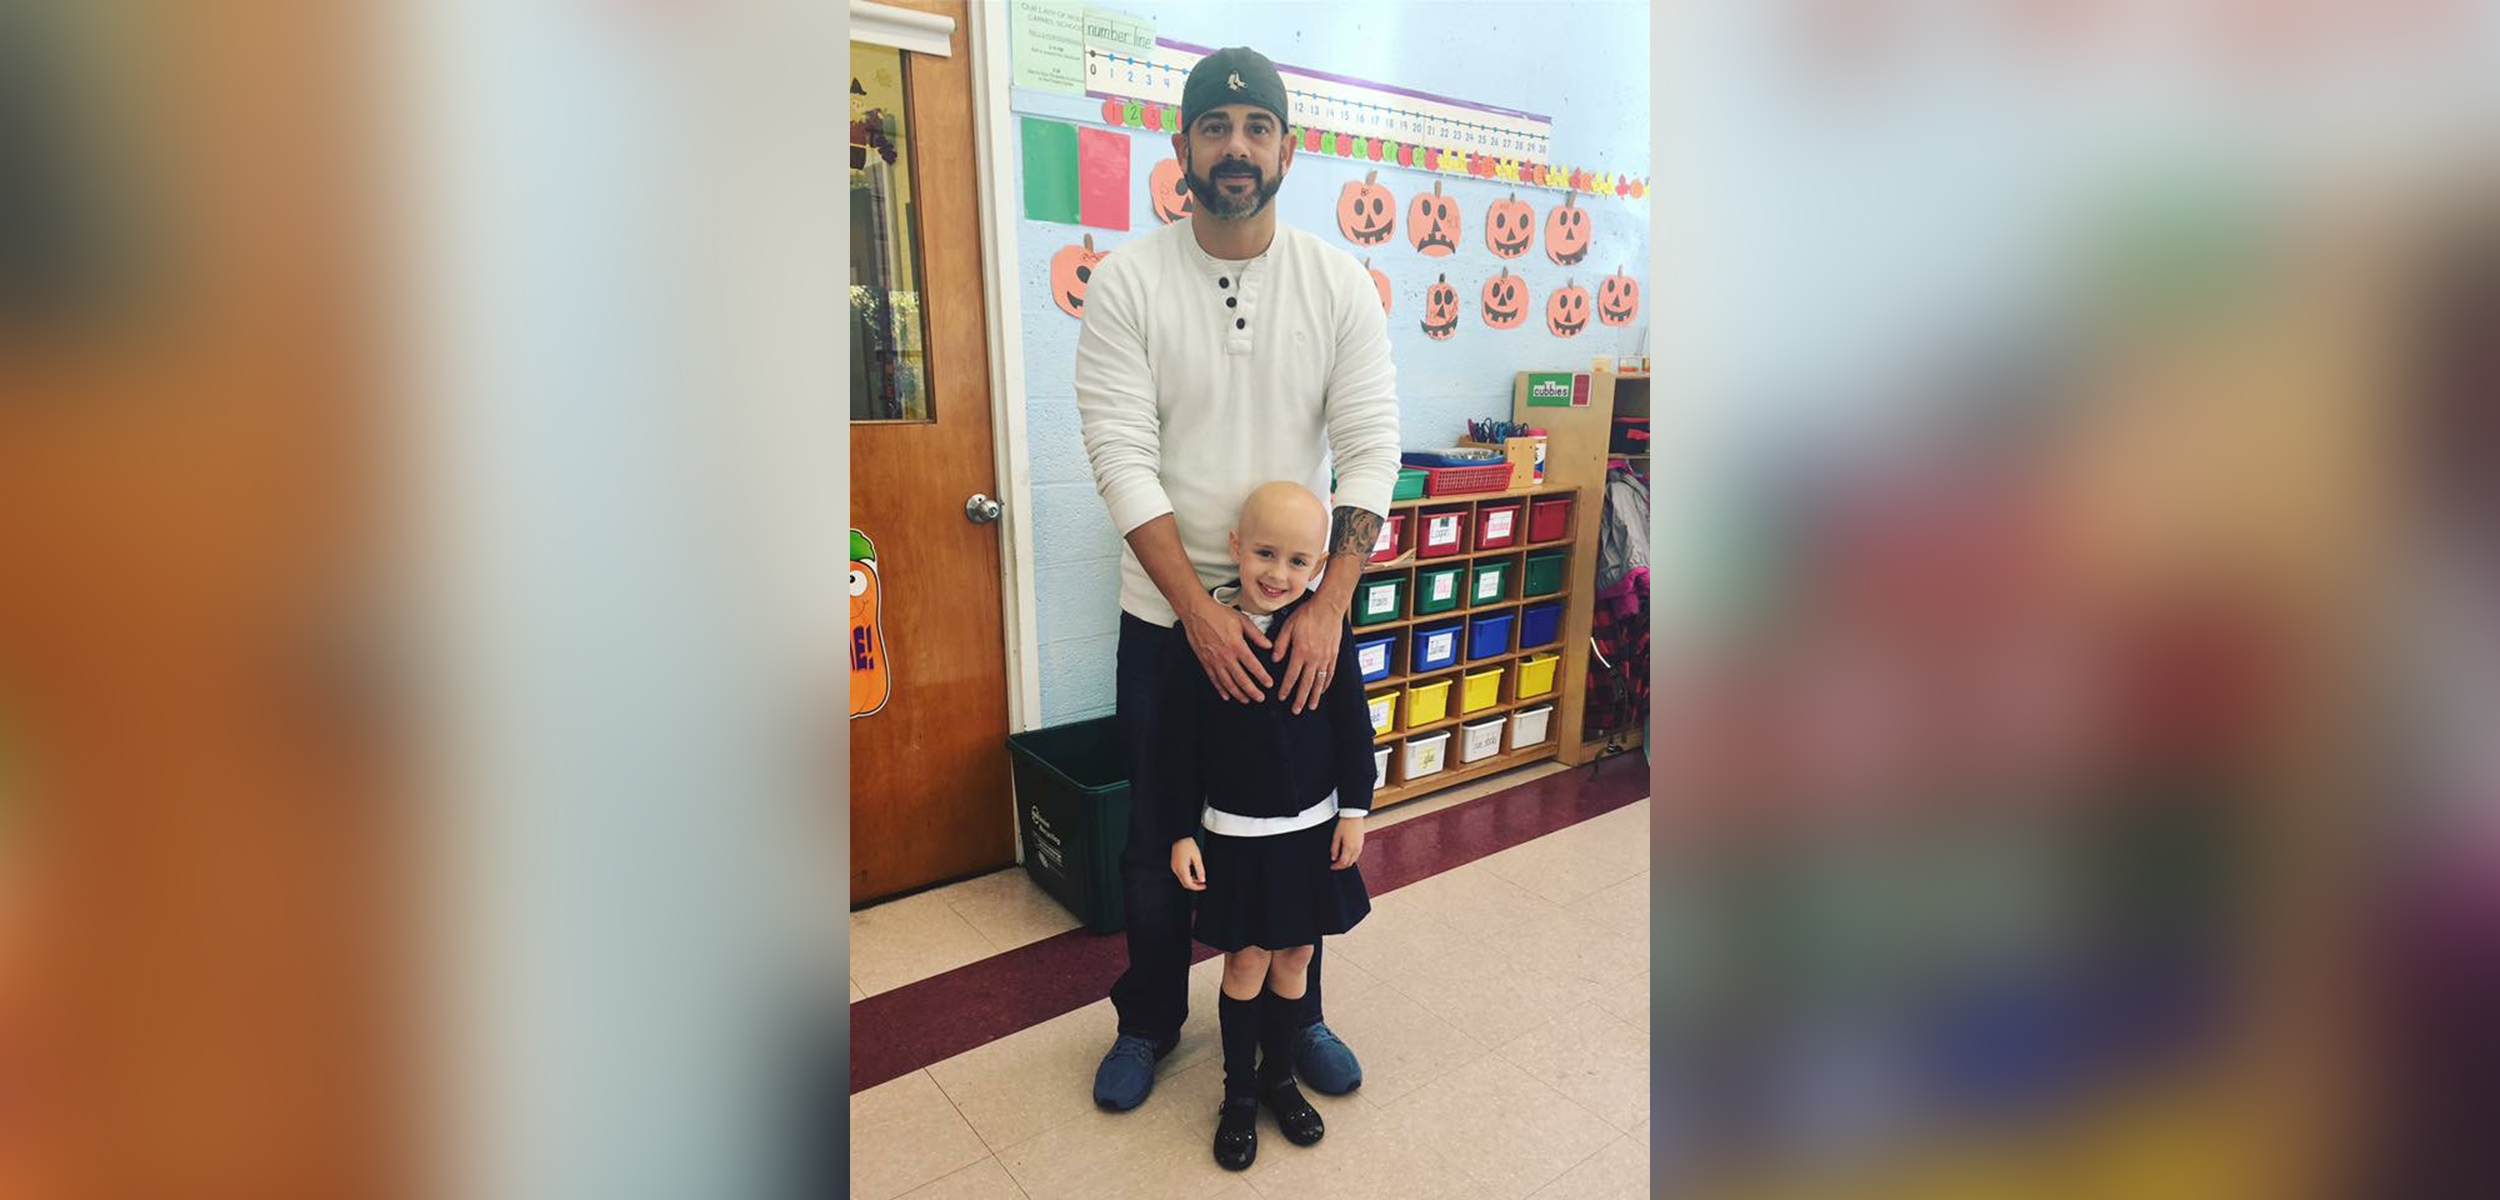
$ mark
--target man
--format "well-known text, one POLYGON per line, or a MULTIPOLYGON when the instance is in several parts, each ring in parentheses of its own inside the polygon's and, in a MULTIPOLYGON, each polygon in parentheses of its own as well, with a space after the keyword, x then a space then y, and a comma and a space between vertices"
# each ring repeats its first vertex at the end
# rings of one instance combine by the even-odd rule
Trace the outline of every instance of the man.
MULTIPOLYGON (((1239 46, 1205 57, 1186 80, 1174 151, 1195 198, 1195 215, 1132 241, 1094 268, 1076 360, 1076 390, 1087 451, 1101 492, 1125 541, 1116 703, 1135 804, 1122 869, 1130 965, 1112 990, 1120 1034, 1096 1073, 1096 1103, 1114 1111, 1136 1107, 1152 1088, 1156 1063, 1176 1045, 1187 1011, 1190 906, 1173 875, 1156 803, 1180 803, 1150 775, 1147 752, 1168 714, 1155 703, 1155 682, 1166 654, 1192 653, 1221 696, 1244 703, 1281 695, 1298 710, 1316 705, 1335 667, 1347 611, 1389 504, 1400 457, 1395 382, 1382 311, 1367 271, 1349 254, 1277 221, 1271 204, 1293 160, 1286 90, 1271 61, 1239 46), (1246 496, 1262 483, 1291 479, 1327 496, 1332 458, 1337 477, 1326 568, 1313 596, 1270 639, 1208 591, 1233 576, 1226 535, 1246 496), (1271 678, 1251 646, 1272 649, 1283 678, 1271 678)), ((1319 952, 1307 972, 1308 1024, 1296 1039, 1296 1073, 1318 1090, 1339 1095, 1360 1085, 1359 1063, 1322 1020, 1319 952)))

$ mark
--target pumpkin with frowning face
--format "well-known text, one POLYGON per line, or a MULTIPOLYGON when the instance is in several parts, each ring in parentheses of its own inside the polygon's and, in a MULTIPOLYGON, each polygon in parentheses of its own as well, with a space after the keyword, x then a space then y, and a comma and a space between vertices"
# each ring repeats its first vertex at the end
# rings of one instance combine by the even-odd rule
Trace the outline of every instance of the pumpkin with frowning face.
POLYGON ((1589 313, 1589 295, 1584 288, 1572 283, 1554 293, 1547 306, 1548 329, 1554 336, 1566 338, 1575 337, 1585 329, 1589 313))
POLYGON ((1050 282, 1053 300, 1064 312, 1081 319, 1083 315, 1084 295, 1094 269, 1109 251, 1095 252, 1090 234, 1083 237, 1083 246, 1073 245, 1063 246, 1051 259, 1050 282))
POLYGON ((1408 218, 1410 242, 1423 255, 1435 257, 1445 256, 1454 252, 1461 235, 1461 216, 1455 199, 1442 194, 1441 183, 1436 180, 1431 193, 1417 193, 1410 207, 1408 218))
POLYGON ((1151 170, 1148 183, 1150 206, 1157 219, 1167 224, 1190 217, 1194 211, 1189 185, 1179 162, 1174 159, 1164 159, 1151 170))
POLYGON ((1639 307, 1639 287, 1637 282, 1625 275, 1619 265, 1618 272, 1602 280, 1596 299, 1597 316, 1602 323, 1611 326, 1625 326, 1637 315, 1639 307))
POLYGON ((1576 208, 1576 196, 1567 195, 1564 203, 1551 211, 1546 222, 1545 237, 1549 259, 1560 265, 1576 265, 1586 256, 1592 232, 1588 211, 1576 208))
POLYGON ((1369 267, 1369 259, 1364 259, 1363 263, 1371 278, 1379 295, 1384 314, 1391 312, 1392 300, 1392 292, 1390 283, 1386 275, 1378 269, 1369 267))
POLYGON ((1487 280, 1481 295, 1483 320, 1493 329, 1512 329, 1518 327, 1527 315, 1529 303, 1529 289, 1524 277, 1510 275, 1505 267, 1497 276, 1487 280))
POLYGON ((1427 290, 1425 299, 1426 309, 1420 326, 1426 336, 1435 340, 1446 340, 1452 336, 1457 325, 1459 301, 1456 289, 1448 283, 1444 273, 1427 290))
POLYGON ((1499 257, 1511 260, 1522 256, 1534 239, 1534 212, 1530 205, 1517 199, 1514 192, 1508 199, 1494 202, 1488 209, 1486 217, 1486 240, 1488 248, 1499 257))
POLYGON ((1394 234, 1396 218, 1395 200, 1387 187, 1377 184, 1377 170, 1367 173, 1363 180, 1347 183, 1341 191, 1336 213, 1340 231, 1348 240, 1358 245, 1372 246, 1384 243, 1394 234))

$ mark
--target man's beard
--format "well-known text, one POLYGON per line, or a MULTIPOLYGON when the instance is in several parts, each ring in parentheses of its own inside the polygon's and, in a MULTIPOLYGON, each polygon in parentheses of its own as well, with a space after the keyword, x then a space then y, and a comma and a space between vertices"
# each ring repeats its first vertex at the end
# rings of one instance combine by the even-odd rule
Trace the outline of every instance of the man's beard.
POLYGON ((1256 167, 1229 162, 1218 167, 1216 171, 1239 170, 1252 180, 1254 186, 1250 192, 1236 197, 1217 188, 1214 174, 1202 179, 1194 170, 1185 175, 1199 212, 1225 220, 1241 220, 1254 216, 1265 208, 1281 188, 1281 178, 1270 179, 1256 167))

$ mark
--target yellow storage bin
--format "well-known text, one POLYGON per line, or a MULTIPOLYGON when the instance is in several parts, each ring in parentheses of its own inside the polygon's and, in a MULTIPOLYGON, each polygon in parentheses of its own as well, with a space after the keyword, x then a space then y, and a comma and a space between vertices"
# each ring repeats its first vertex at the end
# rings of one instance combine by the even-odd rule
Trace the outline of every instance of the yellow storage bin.
POLYGON ((1447 716, 1449 693, 1452 681, 1446 678, 1412 685, 1406 691, 1407 723, 1410 729, 1443 720, 1447 716))
POLYGON ((1518 695, 1522 699, 1545 695, 1554 689, 1559 656, 1549 653, 1530 656, 1520 661, 1518 695))
POLYGON ((1398 692, 1393 690, 1367 696, 1372 727, 1376 736, 1386 734, 1394 727, 1398 696, 1398 692))
POLYGON ((1500 685, 1506 670, 1500 665, 1488 669, 1467 673, 1464 677, 1464 685, 1461 706, 1462 714, 1476 713, 1499 703, 1500 685))

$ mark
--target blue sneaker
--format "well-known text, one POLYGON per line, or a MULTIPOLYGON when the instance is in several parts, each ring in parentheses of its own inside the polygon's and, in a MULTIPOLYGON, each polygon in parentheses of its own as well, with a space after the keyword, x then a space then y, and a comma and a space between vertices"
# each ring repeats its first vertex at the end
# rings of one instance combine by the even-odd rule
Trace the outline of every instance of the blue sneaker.
POLYGON ((1109 1111, 1125 1111, 1135 1108, 1147 1098, 1155 1081, 1157 1062, 1172 1049, 1141 1036, 1121 1034, 1099 1065, 1094 1085, 1094 1099, 1098 1106, 1109 1111))
POLYGON ((1305 1029, 1295 1054, 1296 1073, 1302 1080, 1324 1094, 1344 1095, 1358 1088, 1362 1080, 1361 1069, 1352 1051, 1322 1022, 1315 1022, 1305 1029))

